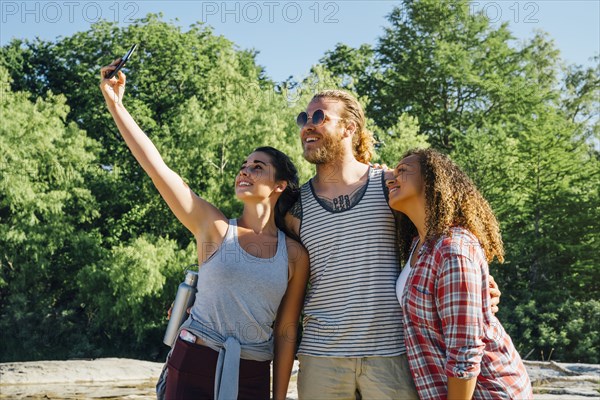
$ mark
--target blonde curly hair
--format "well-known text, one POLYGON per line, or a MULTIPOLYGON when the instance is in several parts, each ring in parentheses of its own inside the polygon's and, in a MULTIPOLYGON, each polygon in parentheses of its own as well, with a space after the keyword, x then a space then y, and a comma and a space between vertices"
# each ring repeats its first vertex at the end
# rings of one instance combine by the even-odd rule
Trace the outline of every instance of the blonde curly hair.
MULTIPOLYGON (((479 241, 485 253, 487 261, 491 262, 495 256, 500 262, 504 262, 504 250, 498 222, 489 204, 480 193, 470 178, 447 156, 433 149, 413 149, 404 154, 402 159, 414 155, 418 156, 422 180, 425 188, 426 226, 426 241, 434 240, 443 234, 447 233, 452 226, 460 226, 470 231, 479 241)), ((396 214, 397 220, 400 259, 406 261, 410 254, 410 246, 414 237, 418 234, 415 226, 405 214, 399 212, 396 214)))
POLYGON ((343 120, 352 121, 356 124, 357 129, 353 137, 353 154, 358 161, 366 164, 369 163, 374 153, 374 146, 375 140, 372 132, 366 130, 366 120, 363 108, 356 98, 351 94, 342 90, 335 90, 331 89, 322 91, 314 95, 310 102, 323 98, 340 100, 344 106, 344 110, 341 116, 343 120))

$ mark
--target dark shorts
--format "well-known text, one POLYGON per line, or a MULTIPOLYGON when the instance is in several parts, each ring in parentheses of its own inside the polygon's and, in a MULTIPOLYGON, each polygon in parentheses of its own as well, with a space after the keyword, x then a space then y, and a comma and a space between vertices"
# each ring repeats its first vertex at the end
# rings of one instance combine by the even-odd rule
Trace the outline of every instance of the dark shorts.
MULTIPOLYGON (((205 346, 190 343, 178 338, 171 356, 167 364, 168 370, 166 389, 166 400, 209 399, 214 399, 214 386, 216 366, 219 353, 205 346)), ((238 399, 270 399, 270 361, 255 361, 241 359, 240 363, 238 399)))

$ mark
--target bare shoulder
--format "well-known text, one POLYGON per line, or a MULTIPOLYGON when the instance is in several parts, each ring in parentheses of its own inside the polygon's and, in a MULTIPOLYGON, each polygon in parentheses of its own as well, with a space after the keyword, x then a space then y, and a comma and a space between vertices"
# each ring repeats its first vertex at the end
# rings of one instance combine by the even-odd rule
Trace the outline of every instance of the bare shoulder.
POLYGON ((300 214, 296 213, 292 213, 291 210, 285 216, 284 220, 285 224, 289 230, 291 232, 297 236, 299 237, 300 235, 300 227, 302 215, 300 210, 300 214))
POLYGON ((290 262, 302 262, 308 259, 308 253, 304 246, 300 243, 292 238, 286 236, 286 243, 288 254, 288 258, 290 262))
POLYGON ((306 280, 309 272, 309 260, 308 253, 304 246, 300 243, 292 238, 286 236, 286 243, 288 255, 289 276, 289 280, 296 276, 301 277, 303 281, 306 280))
POLYGON ((229 227, 229 221, 223 214, 213 222, 213 229, 218 238, 224 238, 226 234, 229 227))
POLYGON ((209 222, 205 222, 202 227, 195 236, 198 245, 214 247, 214 246, 218 247, 223 241, 229 227, 229 221, 221 212, 220 215, 215 215, 215 219, 209 222))

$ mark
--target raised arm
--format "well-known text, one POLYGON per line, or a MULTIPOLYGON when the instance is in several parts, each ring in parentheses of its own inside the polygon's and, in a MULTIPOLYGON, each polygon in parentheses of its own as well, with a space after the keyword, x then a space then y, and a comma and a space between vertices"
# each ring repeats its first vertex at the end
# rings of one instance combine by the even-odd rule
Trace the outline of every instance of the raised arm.
POLYGON ((199 240, 213 241, 217 236, 215 221, 225 220, 224 215, 215 207, 195 194, 177 173, 173 171, 166 165, 157 149, 152 142, 140 128, 124 106, 122 101, 125 89, 126 75, 120 70, 117 76, 110 79, 104 79, 105 72, 114 69, 116 61, 109 66, 102 68, 101 73, 102 79, 100 85, 101 90, 109 110, 119 130, 127 145, 138 162, 149 176, 165 201, 176 216, 194 235, 199 240))
POLYGON ((275 400, 285 399, 293 365, 297 340, 297 331, 300 314, 303 304, 309 273, 309 264, 307 251, 299 243, 287 237, 287 244, 290 269, 290 276, 287 289, 279 307, 277 318, 274 329, 275 341, 275 355, 273 367, 274 372, 273 387, 273 396, 275 400))

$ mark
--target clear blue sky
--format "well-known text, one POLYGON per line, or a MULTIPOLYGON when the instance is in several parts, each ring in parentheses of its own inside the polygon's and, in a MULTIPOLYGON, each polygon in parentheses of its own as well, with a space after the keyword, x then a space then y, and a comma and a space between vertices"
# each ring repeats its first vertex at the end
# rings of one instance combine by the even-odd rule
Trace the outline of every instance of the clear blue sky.
MULTIPOLYGON (((320 59, 326 50, 332 49, 338 41, 355 47, 363 43, 375 44, 387 23, 385 16, 400 2, 394 1, 262 1, 74 1, 1 1, 0 3, 0 44, 5 44, 13 38, 40 38, 50 40, 88 29, 91 23, 101 18, 125 24, 150 12, 162 12, 167 20, 176 20, 179 25, 187 27, 194 22, 202 21, 213 27, 216 33, 223 35, 242 48, 253 48, 259 51, 258 63, 266 67, 268 75, 278 82, 290 76, 303 77, 308 73, 309 67, 320 59)), ((592 66, 590 58, 600 52, 600 0, 578 0, 494 1, 480 0, 472 2, 472 9, 483 10, 494 21, 508 21, 512 32, 520 40, 531 38, 535 29, 550 33, 566 62, 592 66)))

